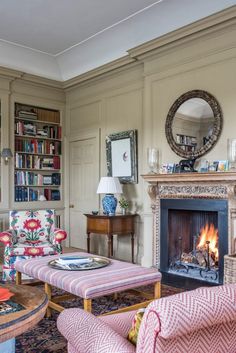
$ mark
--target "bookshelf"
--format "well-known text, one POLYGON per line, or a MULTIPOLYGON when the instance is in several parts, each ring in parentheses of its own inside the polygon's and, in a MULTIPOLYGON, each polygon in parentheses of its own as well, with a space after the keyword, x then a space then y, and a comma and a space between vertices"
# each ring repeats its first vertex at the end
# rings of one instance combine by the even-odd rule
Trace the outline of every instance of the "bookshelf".
POLYGON ((60 117, 60 111, 56 110, 48 109, 20 103, 15 103, 14 120, 14 138, 15 142, 14 149, 14 200, 17 204, 24 202, 35 202, 46 198, 46 201, 53 201, 51 202, 61 201, 61 166, 62 144, 62 137, 60 117))
POLYGON ((194 152, 196 148, 197 144, 197 140, 196 136, 193 136, 181 134, 176 134, 176 142, 178 146, 182 149, 187 152, 194 152))

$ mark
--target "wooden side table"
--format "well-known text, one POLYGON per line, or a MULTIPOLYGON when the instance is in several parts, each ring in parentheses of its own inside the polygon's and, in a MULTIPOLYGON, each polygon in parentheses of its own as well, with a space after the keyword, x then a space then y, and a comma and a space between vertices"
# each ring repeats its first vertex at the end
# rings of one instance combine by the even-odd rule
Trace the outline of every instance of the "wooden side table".
POLYGON ((134 226, 135 221, 135 217, 137 217, 137 214, 117 215, 112 216, 106 215, 100 215, 84 214, 87 218, 87 252, 90 253, 90 234, 93 233, 102 235, 106 235, 108 239, 108 257, 113 256, 113 234, 121 235, 125 235, 130 234, 131 236, 131 245, 132 263, 134 263, 134 244, 135 224, 134 226))

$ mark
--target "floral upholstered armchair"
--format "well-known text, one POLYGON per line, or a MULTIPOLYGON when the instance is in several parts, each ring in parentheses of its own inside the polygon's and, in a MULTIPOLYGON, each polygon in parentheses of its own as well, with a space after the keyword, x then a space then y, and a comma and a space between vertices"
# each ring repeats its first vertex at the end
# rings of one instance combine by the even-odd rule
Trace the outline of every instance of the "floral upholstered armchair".
POLYGON ((15 262, 24 259, 48 255, 53 255, 60 254, 62 250, 61 242, 67 237, 67 233, 63 230, 55 228, 55 215, 54 210, 48 209, 47 210, 31 211, 10 211, 10 216, 9 223, 10 229, 0 233, 0 241, 5 245, 3 271, 3 281, 8 281, 6 280, 15 281, 15 262))

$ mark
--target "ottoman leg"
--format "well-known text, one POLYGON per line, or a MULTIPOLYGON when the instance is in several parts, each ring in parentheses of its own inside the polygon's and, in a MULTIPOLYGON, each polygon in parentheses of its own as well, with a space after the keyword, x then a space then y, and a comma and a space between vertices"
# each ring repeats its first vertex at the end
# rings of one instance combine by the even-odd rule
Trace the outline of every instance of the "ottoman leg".
POLYGON ((22 276, 21 277, 21 272, 16 271, 16 285, 20 285, 21 284, 21 280, 22 276))
MULTIPOLYGON (((50 301, 51 301, 52 296, 52 292, 51 285, 47 283, 45 283, 45 293, 47 294, 49 302, 50 301)), ((49 308, 49 305, 46 310, 46 314, 45 316, 46 318, 50 318, 51 316, 51 308, 49 308)))
POLYGON ((90 299, 84 299, 84 310, 88 312, 91 312, 92 310, 92 300, 90 299))
POLYGON ((154 286, 154 299, 157 299, 161 297, 161 282, 159 281, 160 282, 156 282, 154 286))

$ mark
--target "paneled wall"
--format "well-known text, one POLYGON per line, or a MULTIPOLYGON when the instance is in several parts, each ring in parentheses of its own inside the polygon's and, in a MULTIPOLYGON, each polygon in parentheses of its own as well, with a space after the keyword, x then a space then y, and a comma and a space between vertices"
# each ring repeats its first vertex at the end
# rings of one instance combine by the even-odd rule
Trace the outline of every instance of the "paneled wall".
MULTIPOLYGON (((222 159, 227 159, 227 139, 236 137, 236 105, 235 101, 236 83, 236 41, 235 18, 231 21, 225 20, 217 26, 210 26, 203 30, 196 30, 197 26, 188 27, 170 35, 142 46, 129 52, 136 62, 125 66, 121 69, 115 70, 76 86, 66 92, 67 100, 68 134, 76 132, 73 130, 100 128, 100 168, 101 176, 106 174, 105 136, 109 134, 130 129, 138 129, 139 181, 138 185, 128 185, 124 187, 125 196, 132 201, 132 211, 136 211, 141 215, 137 224, 138 241, 137 246, 138 255, 137 260, 144 265, 152 265, 153 237, 153 220, 147 188, 140 175, 147 173, 148 169, 146 163, 146 151, 149 146, 158 147, 160 155, 160 163, 178 162, 181 158, 174 154, 168 145, 165 135, 165 119, 172 104, 181 94, 194 89, 206 90, 218 100, 223 112, 224 121, 223 130, 219 141, 213 150, 203 157, 210 161, 222 159)), ((129 259, 129 240, 120 239, 115 250, 119 258, 129 259)))
MULTIPOLYGON (((88 131, 100 129, 100 146, 99 150, 100 160, 100 176, 107 176, 106 163, 105 137, 111 133, 135 129, 138 129, 138 145, 139 175, 142 170, 142 145, 143 95, 142 64, 135 64, 121 72, 114 74, 109 74, 96 80, 70 90, 67 94, 67 126, 68 140, 71 135, 76 136, 77 133, 80 136, 86 136, 88 131)), ((132 203, 132 212, 139 212, 143 209, 142 200, 142 195, 143 191, 141 177, 139 176, 140 183, 133 185, 125 185, 123 189, 126 196, 132 203)), ((125 237, 121 237, 118 243, 115 238, 114 248, 116 256, 123 259, 129 260, 131 255, 130 236, 125 237)), ((93 236, 92 239, 92 250, 104 255, 106 255, 106 238, 93 236)), ((139 244, 141 237, 140 227, 141 220, 140 217, 137 221, 137 238, 139 244)), ((86 230, 81 223, 77 229, 83 229, 84 237, 86 236, 86 230)), ((141 248, 138 243, 138 250, 141 248)), ((138 260, 141 261, 141 256, 138 260)))

